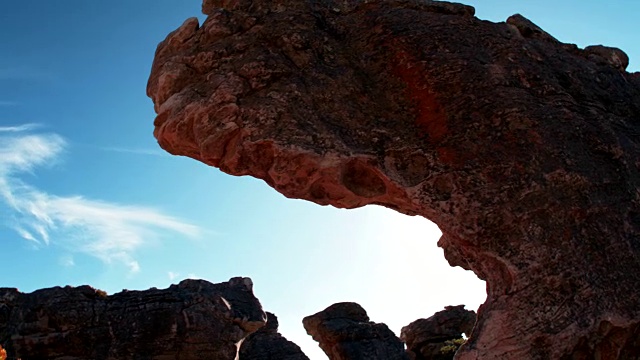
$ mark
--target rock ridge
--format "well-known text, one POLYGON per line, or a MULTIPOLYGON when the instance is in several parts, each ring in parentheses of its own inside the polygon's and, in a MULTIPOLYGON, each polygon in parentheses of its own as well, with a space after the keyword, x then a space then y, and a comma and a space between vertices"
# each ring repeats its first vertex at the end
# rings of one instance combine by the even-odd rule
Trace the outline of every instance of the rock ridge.
POLYGON ((47 288, 26 294, 10 288, 0 288, 0 343, 7 351, 9 360, 62 359, 70 360, 133 359, 224 359, 235 360, 239 345, 243 339, 266 324, 266 316, 259 302, 253 294, 251 279, 238 277, 223 283, 213 284, 203 280, 185 280, 166 289, 159 290, 154 288, 143 291, 124 291, 110 296, 89 286, 47 288))

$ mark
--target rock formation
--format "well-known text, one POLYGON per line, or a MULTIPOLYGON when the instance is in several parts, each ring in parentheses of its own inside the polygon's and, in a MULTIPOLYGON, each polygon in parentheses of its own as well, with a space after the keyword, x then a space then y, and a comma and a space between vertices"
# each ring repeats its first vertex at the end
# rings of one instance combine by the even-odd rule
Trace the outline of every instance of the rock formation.
POLYGON ((358 303, 337 303, 320 312, 303 319, 303 324, 308 334, 312 336, 326 354, 330 360, 409 360, 404 350, 404 345, 385 324, 370 322, 366 312, 358 303))
POLYGON ((278 318, 273 314, 267 311, 267 321, 266 325, 247 337, 242 343, 239 353, 239 360, 310 360, 302 351, 299 346, 289 341, 278 333, 278 318))
POLYGON ((185 280, 164 290, 152 289, 144 291, 125 291, 109 296, 88 286, 43 289, 27 294, 21 293, 15 289, 0 288, 0 344, 8 351, 8 359, 36 360, 57 359, 75 360, 134 359, 164 359, 197 360, 204 359, 235 360, 240 342, 265 324, 265 315, 258 300, 253 296, 251 279, 247 278, 233 278, 229 282, 214 284, 201 280, 185 280))
POLYGON ((463 332, 466 336, 470 335, 476 320, 476 315, 474 311, 465 310, 463 305, 445 307, 445 311, 441 311, 426 319, 419 319, 402 328, 400 337, 402 341, 406 343, 407 351, 411 360, 427 360, 444 359, 441 349, 446 346, 446 342, 452 340, 461 339, 463 332))
POLYGON ((470 6, 426 0, 204 0, 203 10, 208 16, 202 26, 192 17, 158 46, 147 90, 157 110, 154 135, 169 153, 191 157, 234 175, 253 175, 286 196, 349 209, 375 203, 411 215, 420 215, 437 223, 444 234, 438 243, 450 264, 471 270, 487 282, 487 301, 479 310, 475 330, 458 354, 457 359, 628 359, 640 353, 640 108, 640 74, 626 73, 627 58, 621 50, 600 46, 584 49, 560 42, 520 15, 501 24, 478 20, 470 6))

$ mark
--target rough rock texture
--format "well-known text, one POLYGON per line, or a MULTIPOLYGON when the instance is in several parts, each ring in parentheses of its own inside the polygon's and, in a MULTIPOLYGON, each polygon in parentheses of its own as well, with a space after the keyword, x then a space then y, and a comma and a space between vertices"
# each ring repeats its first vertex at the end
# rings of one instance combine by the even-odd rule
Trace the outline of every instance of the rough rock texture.
POLYGON ((320 312, 304 318, 303 323, 304 327, 327 355, 330 360, 409 360, 404 350, 404 345, 385 324, 370 322, 366 312, 358 303, 337 303, 320 312))
POLYGON ((310 360, 302 351, 299 346, 288 340, 278 333, 278 318, 273 314, 267 311, 267 324, 254 333, 248 336, 243 342, 240 348, 239 355, 239 360, 310 360))
POLYGON ((640 353, 640 74, 625 73, 626 56, 619 50, 601 46, 584 50, 559 42, 519 15, 505 23, 492 23, 475 18, 469 6, 423 0, 226 0, 206 0, 203 9, 209 18, 201 25, 192 17, 158 46, 148 87, 157 112, 154 134, 163 148, 173 154, 189 156, 234 175, 253 175, 286 196, 346 208, 378 203, 406 214, 423 216, 437 223, 444 234, 438 243, 450 264, 471 270, 487 282, 488 301, 479 309, 476 329, 457 355, 457 359, 629 359, 640 353))
POLYGON ((0 288, 0 344, 8 351, 8 359, 36 360, 55 359, 76 360, 125 359, 164 359, 197 360, 204 359, 235 360, 238 351, 237 346, 248 335, 264 325, 266 318, 259 302, 253 295, 251 279, 247 278, 233 278, 229 282, 214 284, 201 280, 185 280, 164 290, 152 289, 144 291, 125 291, 109 296, 88 286, 42 289, 28 294, 20 293, 16 289, 0 288))
POLYGON ((471 333, 476 320, 476 313, 473 311, 465 310, 463 305, 445 307, 445 310, 441 311, 426 319, 419 319, 402 328, 400 338, 406 345, 409 358, 413 360, 428 360, 437 359, 441 354, 440 350, 444 347, 447 340, 452 340, 461 338, 463 333, 468 337, 471 333))

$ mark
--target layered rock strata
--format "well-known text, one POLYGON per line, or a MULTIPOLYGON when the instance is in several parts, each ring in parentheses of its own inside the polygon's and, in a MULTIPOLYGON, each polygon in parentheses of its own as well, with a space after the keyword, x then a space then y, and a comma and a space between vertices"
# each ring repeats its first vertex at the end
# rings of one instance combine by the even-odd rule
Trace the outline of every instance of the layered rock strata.
POLYGON ((37 360, 57 359, 74 360, 137 359, 166 359, 197 360, 204 359, 235 360, 238 352, 238 346, 245 337, 264 326, 266 318, 259 301, 253 296, 251 279, 247 278, 233 278, 228 282, 213 284, 203 280, 185 280, 164 290, 152 289, 144 291, 125 291, 109 296, 88 286, 43 289, 26 294, 14 289, 0 288, 0 344, 8 351, 8 359, 37 360))
POLYGON ((640 352, 640 159, 640 74, 625 72, 628 59, 621 50, 600 46, 584 48, 562 43, 522 16, 514 16, 506 23, 492 23, 475 18, 473 8, 457 4, 424 0, 323 0, 205 0, 206 22, 191 18, 159 44, 147 89, 157 112, 154 135, 167 152, 191 157, 234 175, 253 175, 286 196, 349 209, 375 203, 411 215, 420 215, 437 223, 444 234, 438 243, 450 264, 472 270, 487 283, 487 301, 479 310, 475 331, 457 355, 458 359, 534 359, 631 358, 640 352))
MULTIPOLYGON (((465 310, 463 305, 457 306, 448 306, 443 310, 426 319, 419 319, 402 328, 400 338, 406 345, 408 355, 411 360, 429 360, 444 359, 448 356, 443 356, 443 349, 449 344, 446 342, 462 338, 462 334, 470 336, 476 320, 476 313, 473 311, 465 310)), ((453 358, 452 354, 447 358, 453 358)))
POLYGON ((371 322, 366 312, 358 303, 336 303, 322 311, 303 319, 303 325, 307 332, 316 341, 330 360, 409 360, 404 350, 404 345, 385 324, 371 322))
POLYGON ((267 321, 266 325, 247 337, 242 343, 239 353, 239 360, 310 360, 302 351, 300 347, 284 338, 278 331, 278 319, 273 313, 267 312, 267 321))

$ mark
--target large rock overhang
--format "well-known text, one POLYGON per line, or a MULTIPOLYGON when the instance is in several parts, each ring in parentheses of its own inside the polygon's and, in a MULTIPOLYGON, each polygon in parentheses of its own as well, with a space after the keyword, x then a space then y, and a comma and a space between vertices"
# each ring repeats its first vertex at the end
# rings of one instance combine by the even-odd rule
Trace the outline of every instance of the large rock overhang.
POLYGON ((591 358, 625 358, 640 350, 640 76, 625 71, 628 60, 620 50, 600 46, 584 49, 561 43, 519 15, 504 24, 478 20, 470 6, 434 1, 378 0, 316 1, 305 0, 205 1, 202 9, 208 16, 202 26, 192 17, 158 46, 148 87, 157 115, 154 134, 162 147, 172 154, 188 156, 233 175, 253 175, 286 196, 348 209, 374 203, 434 221, 444 234, 438 243, 450 264, 471 270, 487 282, 487 302, 480 308, 474 333, 458 354, 457 359, 486 359, 591 358))

